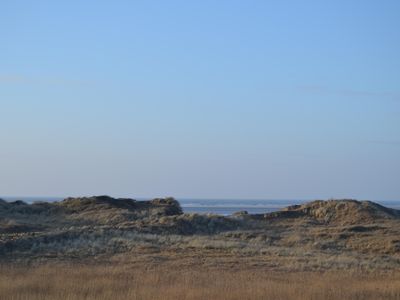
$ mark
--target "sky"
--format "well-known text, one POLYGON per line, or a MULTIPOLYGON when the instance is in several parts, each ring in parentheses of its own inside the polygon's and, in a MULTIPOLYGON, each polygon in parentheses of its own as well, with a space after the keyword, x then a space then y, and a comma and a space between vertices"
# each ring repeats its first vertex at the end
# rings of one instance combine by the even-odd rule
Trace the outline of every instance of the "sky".
POLYGON ((181 198, 297 199, 353 198, 375 200, 400 200, 400 0, 368 1, 234 1, 120 1, 39 1, 2 0, 0 8, 0 196, 72 196, 105 194, 118 197, 142 197, 173 196, 181 198))

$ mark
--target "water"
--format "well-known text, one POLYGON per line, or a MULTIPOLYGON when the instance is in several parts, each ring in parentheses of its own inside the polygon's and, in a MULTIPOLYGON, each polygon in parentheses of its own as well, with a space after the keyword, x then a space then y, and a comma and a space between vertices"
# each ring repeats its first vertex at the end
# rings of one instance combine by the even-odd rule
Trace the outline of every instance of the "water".
MULTIPOLYGON (((210 213, 224 215, 229 215, 239 211, 246 211, 252 214, 258 214, 276 211, 288 206, 296 204, 302 204, 311 200, 298 200, 294 199, 282 200, 251 200, 241 199, 243 200, 235 199, 178 199, 185 213, 210 213)), ((8 201, 22 200, 28 203, 32 203, 36 201, 46 201, 50 202, 63 200, 63 197, 0 197, 1 198, 8 201)), ((378 201, 373 200, 373 201, 390 208, 400 209, 400 201, 378 201)), ((138 198, 138 200, 145 200, 147 199, 142 199, 138 198)))
POLYGON ((301 200, 242 200, 234 199, 236 200, 220 199, 178 199, 184 211, 190 213, 211 213, 223 215, 229 215, 239 211, 246 211, 251 214, 258 214, 276 211, 281 209, 281 208, 295 204, 299 204, 307 201, 301 200))
MULTIPOLYGON (((199 199, 178 199, 184 211, 190 213, 212 213, 224 215, 229 215, 239 211, 247 211, 248 213, 255 214, 266 213, 276 211, 288 206, 296 204, 301 204, 312 200, 244 200, 227 200, 199 199)), ((400 201, 373 201, 387 207, 398 209, 400 209, 400 201)))

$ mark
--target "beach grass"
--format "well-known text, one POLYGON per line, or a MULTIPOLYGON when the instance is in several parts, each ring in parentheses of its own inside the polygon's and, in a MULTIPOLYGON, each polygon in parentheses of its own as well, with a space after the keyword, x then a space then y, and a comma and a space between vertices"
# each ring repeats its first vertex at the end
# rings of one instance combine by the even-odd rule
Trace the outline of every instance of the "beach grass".
POLYGON ((89 300, 116 299, 213 299, 264 299, 285 300, 289 299, 342 300, 350 299, 367 300, 383 300, 400 299, 400 273, 372 273, 364 274, 347 271, 318 273, 314 272, 270 272, 266 269, 257 269, 210 270, 199 268, 174 268, 154 267, 146 269, 142 267, 138 268, 118 264, 113 266, 87 265, 47 265, 36 267, 15 267, 5 266, 1 267, 0 280, 0 300, 10 299, 17 300, 28 299, 32 300, 61 299, 85 299, 89 300))

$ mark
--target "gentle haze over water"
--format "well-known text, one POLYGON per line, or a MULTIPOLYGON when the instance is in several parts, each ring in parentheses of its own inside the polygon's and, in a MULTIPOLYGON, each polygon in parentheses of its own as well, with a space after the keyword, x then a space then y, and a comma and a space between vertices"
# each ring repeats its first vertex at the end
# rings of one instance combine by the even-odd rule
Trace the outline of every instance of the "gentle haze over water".
POLYGON ((0 195, 13 196, 94 195, 105 194, 122 197, 174 196, 178 198, 302 199, 342 197, 376 200, 400 200, 400 1, 212 1, 11 1, 2 1, 0 15, 0 195))

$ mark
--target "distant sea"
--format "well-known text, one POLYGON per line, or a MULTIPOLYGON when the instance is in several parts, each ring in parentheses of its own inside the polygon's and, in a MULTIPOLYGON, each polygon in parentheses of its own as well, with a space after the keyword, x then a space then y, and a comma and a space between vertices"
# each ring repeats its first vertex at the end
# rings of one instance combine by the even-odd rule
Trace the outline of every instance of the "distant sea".
MULTIPOLYGON (((288 206, 296 204, 301 204, 312 200, 297 200, 293 199, 285 200, 248 200, 244 199, 240 200, 237 199, 233 200, 224 199, 226 200, 215 199, 217 200, 209 199, 177 199, 180 203, 185 212, 196 213, 212 213, 224 215, 229 215, 239 211, 247 211, 248 213, 255 214, 266 213, 276 211, 288 206)), ((373 201, 385 206, 397 209, 400 209, 400 201, 373 201)))
MULTIPOLYGON (((185 213, 210 213, 224 215, 229 215, 235 212, 242 211, 246 211, 249 213, 254 214, 271 212, 279 210, 284 207, 296 204, 301 204, 312 200, 297 200, 293 199, 283 200, 275 200, 271 199, 267 200, 228 199, 178 199, 185 213)), ((46 201, 50 202, 63 200, 65 197, 0 197, 0 198, 9 201, 22 200, 28 203, 32 203, 36 201, 46 201)), ((400 210, 400 200, 394 201, 388 201, 370 200, 388 207, 398 209, 400 210)), ((147 200, 150 198, 137 198, 137 200, 147 200)))

